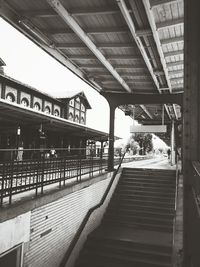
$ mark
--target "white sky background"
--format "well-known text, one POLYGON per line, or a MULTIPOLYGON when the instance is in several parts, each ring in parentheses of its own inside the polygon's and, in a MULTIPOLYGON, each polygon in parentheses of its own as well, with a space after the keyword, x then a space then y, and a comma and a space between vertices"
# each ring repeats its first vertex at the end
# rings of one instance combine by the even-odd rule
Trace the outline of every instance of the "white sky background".
MULTIPOLYGON (((93 109, 87 111, 87 126, 101 131, 108 132, 109 130, 109 107, 106 99, 75 75, 50 56, 31 41, 2 19, 0 17, 0 36, 2 37, 0 43, 0 56, 6 64, 5 73, 9 76, 36 88, 41 91, 49 94, 55 97, 64 96, 66 90, 80 89, 84 91, 92 108, 93 109)), ((131 118, 129 116, 125 116, 121 110, 117 109, 115 115, 115 135, 123 138, 129 136, 130 125, 133 123, 131 118)))
MULTIPOLYGON (((6 64, 5 70, 5 74, 38 89, 42 92, 47 93, 55 97, 65 96, 65 91, 69 90, 78 89, 83 90, 92 108, 93 109, 87 111, 87 126, 101 131, 108 132, 109 130, 109 107, 105 98, 62 65, 50 56, 31 41, 2 19, 0 17, 0 36, 2 37, 0 43, 0 56, 6 64)), ((130 135, 130 125, 134 123, 129 116, 125 116, 121 110, 116 109, 115 116, 115 135, 127 139, 130 135)), ((153 141, 158 146, 163 146, 164 142, 159 139, 153 141)))

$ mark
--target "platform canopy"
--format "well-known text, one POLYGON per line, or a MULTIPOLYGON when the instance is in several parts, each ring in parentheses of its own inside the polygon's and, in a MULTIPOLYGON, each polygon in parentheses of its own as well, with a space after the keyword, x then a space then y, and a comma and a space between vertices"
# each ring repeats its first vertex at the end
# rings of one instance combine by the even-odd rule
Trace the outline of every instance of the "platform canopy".
MULTIPOLYGON (((56 132, 71 135, 85 139, 90 139, 98 141, 108 141, 108 133, 102 132, 71 121, 42 112, 19 105, 15 103, 11 103, 3 99, 0 99, 0 129, 1 133, 17 133, 17 128, 20 126, 30 127, 32 129, 39 129, 41 123, 46 131, 56 132)), ((116 136, 115 140, 121 139, 116 136)))
MULTIPOLYGON (((115 93, 140 94, 171 94, 183 92, 183 23, 184 19, 183 8, 183 0, 75 0, 39 0, 35 1, 23 0, 1 0, 0 15, 39 46, 99 92, 117 94, 115 93)), ((160 123, 162 115, 163 104, 136 104, 136 118, 143 123, 160 123)), ((165 102, 164 108, 166 120, 179 120, 181 116, 180 105, 165 102)), ((132 103, 120 104, 120 108, 126 112, 132 110, 132 103)))

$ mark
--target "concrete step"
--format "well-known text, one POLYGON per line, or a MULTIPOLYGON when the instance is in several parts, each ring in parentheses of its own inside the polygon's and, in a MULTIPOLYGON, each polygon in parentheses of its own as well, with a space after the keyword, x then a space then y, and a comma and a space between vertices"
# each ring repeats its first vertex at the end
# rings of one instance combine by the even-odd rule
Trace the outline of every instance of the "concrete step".
POLYGON ((108 218, 104 219, 103 218, 102 225, 105 226, 112 227, 116 226, 133 228, 134 231, 140 230, 144 229, 142 230, 154 231, 158 232, 167 233, 171 234, 173 230, 173 226, 171 225, 167 225, 152 223, 154 224, 147 222, 143 222, 127 221, 121 220, 115 221, 111 219, 111 220, 108 218))
POLYGON ((146 203, 140 202, 142 203, 136 203, 125 202, 127 203, 121 202, 123 203, 118 202, 114 202, 110 204, 109 203, 108 209, 120 209, 135 210, 135 211, 139 210, 156 212, 166 214, 173 214, 174 212, 174 206, 168 207, 163 206, 161 207, 157 206, 156 207, 154 202, 153 205, 147 205, 149 204, 148 202, 146 203))
POLYGON ((102 254, 97 252, 98 253, 90 254, 86 257, 81 257, 77 263, 76 267, 81 267, 85 266, 89 267, 89 266, 93 267, 95 266, 110 267, 142 267, 171 267, 171 263, 166 263, 162 261, 150 260, 146 259, 129 257, 113 253, 106 253, 102 254))
POLYGON ((159 196, 164 197, 171 198, 173 199, 175 195, 174 193, 167 191, 156 190, 147 188, 143 188, 139 187, 135 188, 125 188, 120 186, 116 189, 115 194, 124 194, 141 195, 139 194, 143 195, 154 196, 159 196))
MULTIPOLYGON (((117 239, 121 237, 115 236, 117 235, 111 237, 107 235, 103 235, 99 234, 99 227, 97 230, 92 233, 88 240, 88 244, 89 244, 93 246, 97 245, 98 246, 112 247, 116 247, 121 249, 149 251, 153 253, 158 253, 168 255, 172 256, 171 255, 172 251, 172 247, 173 246, 169 245, 156 244, 152 242, 148 243, 140 242, 136 242, 131 240, 123 239, 117 239)), ((120 228, 116 230, 120 231, 120 228)))
POLYGON ((120 221, 123 222, 123 221, 128 222, 145 223, 162 225, 171 227, 173 224, 173 218, 167 218, 157 217, 153 217, 148 214, 133 214, 121 213, 117 214, 109 212, 110 213, 106 213, 103 219, 104 220, 120 221))
POLYGON ((123 175, 129 173, 135 174, 148 175, 152 176, 155 175, 165 176, 174 177, 176 175, 176 171, 174 170, 168 170, 164 169, 166 170, 156 169, 149 169, 139 168, 141 169, 135 168, 123 168, 123 172, 122 170, 123 175))
POLYGON ((152 218, 169 219, 173 219, 174 217, 174 213, 172 212, 162 212, 150 211, 142 209, 138 210, 131 209, 127 209, 127 207, 121 208, 114 208, 110 207, 107 209, 107 213, 111 215, 123 216, 125 215, 130 216, 134 215, 139 216, 143 216, 152 218))
POLYGON ((163 185, 162 183, 153 183, 138 181, 121 181, 118 183, 118 187, 123 188, 147 188, 157 190, 162 190, 166 191, 175 192, 175 185, 166 185, 168 184, 163 185))
POLYGON ((111 199, 110 205, 135 205, 143 207, 142 206, 142 205, 159 208, 162 209, 166 208, 169 209, 174 209, 174 200, 169 203, 170 202, 163 201, 151 200, 151 201, 147 199, 147 200, 135 198, 129 198, 125 196, 123 198, 119 198, 119 196, 113 196, 112 201, 111 199))
POLYGON ((135 179, 139 181, 140 180, 154 181, 163 182, 168 182, 174 184, 175 184, 175 177, 172 178, 167 176, 157 176, 141 175, 127 174, 123 174, 121 180, 123 180, 123 181, 127 179, 135 179))
POLYGON ((115 193, 112 200, 114 199, 117 200, 115 199, 120 199, 120 201, 124 201, 124 199, 129 199, 142 200, 146 201, 144 200, 154 201, 163 202, 172 204, 174 203, 174 199, 170 197, 163 196, 159 196, 144 194, 143 195, 139 193, 133 195, 132 193, 119 193, 119 191, 116 195, 115 193))
POLYGON ((149 251, 145 251, 137 249, 133 250, 129 249, 124 250, 123 248, 119 248, 110 246, 105 246, 101 247, 93 245, 94 246, 87 246, 84 250, 81 256, 82 257, 95 257, 98 255, 102 255, 103 257, 111 255, 116 255, 121 256, 127 258, 127 257, 131 258, 131 257, 135 259, 133 260, 144 259, 147 261, 158 261, 166 263, 170 263, 171 261, 171 255, 162 253, 157 253, 149 251))
POLYGON ((129 183, 134 182, 149 183, 162 186, 170 186, 175 187, 175 182, 173 181, 171 181, 167 179, 159 180, 161 179, 152 179, 144 177, 145 178, 129 177, 128 176, 121 179, 119 183, 129 183))

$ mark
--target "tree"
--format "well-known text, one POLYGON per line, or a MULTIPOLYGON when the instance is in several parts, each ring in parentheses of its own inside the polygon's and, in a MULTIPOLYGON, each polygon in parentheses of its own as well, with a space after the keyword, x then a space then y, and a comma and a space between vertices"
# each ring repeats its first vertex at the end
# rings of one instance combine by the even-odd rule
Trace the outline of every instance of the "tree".
POLYGON ((137 133, 133 134, 133 137, 136 142, 138 142, 139 145, 141 149, 140 152, 141 155, 144 155, 149 152, 153 150, 152 134, 146 133, 142 134, 144 133, 137 133))

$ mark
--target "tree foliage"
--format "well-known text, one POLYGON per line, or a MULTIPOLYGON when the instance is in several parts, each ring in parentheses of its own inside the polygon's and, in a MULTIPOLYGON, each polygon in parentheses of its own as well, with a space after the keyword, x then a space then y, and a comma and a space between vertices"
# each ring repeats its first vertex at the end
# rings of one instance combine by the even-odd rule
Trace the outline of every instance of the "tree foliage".
POLYGON ((132 137, 135 141, 136 142, 139 144, 140 148, 140 154, 143 155, 144 155, 152 151, 153 149, 152 134, 146 133, 142 134, 144 133, 136 133, 132 135, 132 137))

